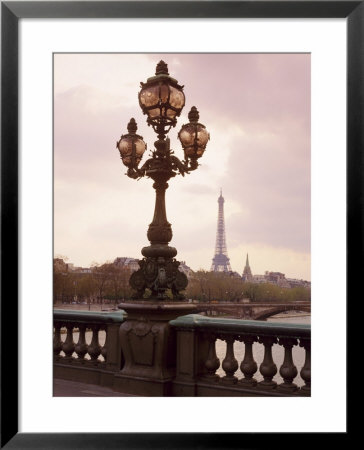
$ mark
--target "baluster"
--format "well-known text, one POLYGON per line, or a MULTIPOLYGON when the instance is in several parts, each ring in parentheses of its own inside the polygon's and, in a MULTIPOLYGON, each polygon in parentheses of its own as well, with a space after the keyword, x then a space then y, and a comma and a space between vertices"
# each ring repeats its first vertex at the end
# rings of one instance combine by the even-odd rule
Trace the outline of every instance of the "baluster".
POLYGON ((58 323, 54 325, 54 333, 53 348, 54 356, 57 357, 62 349, 62 343, 60 331, 61 329, 61 325, 62 324, 58 323))
POLYGON ((101 353, 101 347, 99 344, 98 334, 100 326, 98 325, 94 325, 91 327, 92 331, 92 340, 89 346, 88 347, 88 353, 90 356, 92 361, 96 363, 98 358, 101 353))
POLYGON ((244 358, 240 365, 240 371, 244 374, 244 378, 241 379, 240 383, 249 386, 254 386, 257 384, 257 380, 253 376, 258 368, 257 364, 254 359, 253 354, 253 349, 252 351, 253 344, 257 339, 252 336, 244 336, 242 339, 245 345, 245 349, 244 358))
POLYGON ((101 350, 101 355, 103 356, 105 364, 107 361, 107 350, 109 335, 107 327, 106 327, 102 329, 104 329, 106 334, 105 338, 105 342, 104 345, 101 350))
POLYGON ((258 383, 260 387, 272 389, 276 387, 277 383, 272 380, 274 376, 277 372, 277 367, 274 362, 272 358, 272 345, 277 342, 277 338, 272 336, 263 336, 259 338, 259 342, 264 345, 264 358, 262 363, 260 366, 260 373, 264 376, 264 380, 258 383))
POLYGON ((281 390, 287 391, 291 392, 297 390, 297 385, 293 381, 296 376, 298 372, 296 367, 294 364, 292 356, 292 349, 294 345, 297 345, 297 339, 293 338, 280 338, 278 343, 284 347, 284 360, 279 372, 282 377, 284 381, 277 387, 281 390))
POLYGON ((80 325, 79 326, 79 339, 77 344, 75 347, 75 351, 78 356, 78 360, 79 359, 83 360, 86 353, 87 353, 88 349, 88 345, 87 345, 85 337, 86 325, 82 324, 80 325))
POLYGON ((235 340, 234 336, 228 336, 224 338, 227 344, 226 349, 226 355, 222 363, 222 367, 226 374, 221 380, 227 383, 236 383, 238 379, 234 374, 238 368, 238 363, 236 359, 235 360, 233 345, 235 340))
POLYGON ((217 357, 216 352, 215 342, 217 337, 214 335, 208 334, 210 335, 205 336, 208 341, 209 344, 208 355, 207 359, 205 363, 205 366, 207 370, 207 374, 205 374, 205 377, 211 380, 218 380, 219 378, 220 377, 216 374, 216 370, 218 369, 220 365, 220 361, 217 357))
POLYGON ((300 339, 300 343, 299 345, 305 349, 305 362, 300 372, 301 378, 305 381, 305 385, 301 387, 301 392, 306 395, 310 395, 311 391, 311 341, 307 339, 300 339))
POLYGON ((67 335, 65 341, 62 346, 62 350, 63 350, 67 358, 71 359, 73 353, 75 348, 75 345, 73 339, 73 331, 74 325, 72 324, 68 324, 66 325, 67 331, 67 335))

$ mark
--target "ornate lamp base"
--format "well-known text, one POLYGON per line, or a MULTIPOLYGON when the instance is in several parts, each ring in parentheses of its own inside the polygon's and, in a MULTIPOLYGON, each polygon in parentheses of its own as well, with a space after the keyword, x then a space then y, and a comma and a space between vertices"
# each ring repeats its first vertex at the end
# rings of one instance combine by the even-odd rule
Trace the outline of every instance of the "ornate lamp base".
POLYGON ((153 244, 142 249, 142 254, 146 257, 139 261, 140 269, 132 274, 129 281, 130 285, 136 292, 134 298, 142 298, 146 289, 150 289, 151 293, 150 299, 163 300, 168 298, 167 290, 171 290, 172 298, 182 300, 185 296, 179 292, 187 288, 188 281, 186 275, 178 269, 180 262, 174 259, 178 251, 174 248, 167 245, 159 244, 153 244))

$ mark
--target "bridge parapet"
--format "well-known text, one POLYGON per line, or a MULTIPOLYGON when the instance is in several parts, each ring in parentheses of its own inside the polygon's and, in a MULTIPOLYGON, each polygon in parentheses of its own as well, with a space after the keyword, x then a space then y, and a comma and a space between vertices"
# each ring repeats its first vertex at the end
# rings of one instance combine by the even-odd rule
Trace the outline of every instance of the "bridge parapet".
POLYGON ((126 314, 122 310, 110 313, 81 311, 54 310, 54 339, 53 343, 54 361, 54 377, 111 387, 113 383, 113 374, 119 371, 123 364, 122 356, 120 351, 119 332, 120 325, 125 319, 126 314), (86 342, 86 331, 93 333, 90 344, 86 342), (66 331, 65 340, 61 336, 61 331, 66 331))
POLYGON ((200 395, 232 395, 261 396, 310 395, 310 325, 303 325, 283 323, 271 323, 255 321, 215 318, 210 318, 194 314, 177 318, 169 323, 177 330, 177 360, 176 389, 187 394, 191 389, 190 383, 194 382, 200 395), (304 385, 299 387, 294 382, 298 372, 292 357, 292 348, 299 345, 305 349, 305 362, 300 372, 304 385), (273 378, 277 373, 277 367, 272 357, 272 346, 276 343, 284 348, 284 360, 279 370, 283 382, 279 384, 273 378), (253 346, 255 342, 262 344, 264 348, 264 358, 259 367, 263 380, 259 382, 253 377, 259 369, 253 355, 253 346), (218 338, 226 342, 226 355, 220 367, 226 375, 220 377, 217 373, 221 363, 216 354, 216 342, 218 338), (242 342, 245 347, 244 358, 239 364, 234 355, 234 342, 242 342), (236 375, 239 368, 244 377, 238 380, 236 375), (190 363, 191 358, 198 362, 193 368, 190 363))
POLYGON ((140 324, 136 324, 135 333, 129 337, 133 344, 133 352, 126 352, 122 329, 131 320, 124 312, 102 313, 58 310, 54 312, 54 377, 110 387, 121 392, 130 393, 128 389, 135 383, 143 383, 143 395, 202 396, 310 396, 310 325, 303 325, 217 318, 210 318, 196 314, 190 314, 171 320, 163 315, 159 319, 169 331, 164 333, 163 352, 157 347, 153 349, 161 329, 160 325, 149 326, 150 319, 146 316, 142 318, 140 324), (305 385, 299 386, 295 383, 298 372, 292 357, 292 348, 299 345, 305 350, 305 362, 299 373, 305 385), (273 360, 272 347, 276 343, 284 349, 284 359, 278 370, 284 382, 276 382, 277 362, 273 360), (226 342, 226 354, 221 364, 216 355, 216 339, 220 339, 226 342), (255 342, 264 347, 264 358, 259 367, 254 358, 254 346, 255 342), (158 394, 155 387, 162 382, 161 375, 168 373, 168 394, 158 394), (244 347, 244 356, 239 362, 234 353, 234 346, 237 342, 244 347), (133 372, 124 372, 131 359, 134 365, 133 372), (152 349, 146 361, 146 350, 145 338, 152 349), (168 359, 159 356, 168 349, 168 359), (86 340, 86 330, 91 334, 91 339, 86 340), (259 370, 262 381, 256 379, 259 370), (143 355, 134 354, 138 349, 143 355), (158 371, 153 370, 158 366, 158 371))

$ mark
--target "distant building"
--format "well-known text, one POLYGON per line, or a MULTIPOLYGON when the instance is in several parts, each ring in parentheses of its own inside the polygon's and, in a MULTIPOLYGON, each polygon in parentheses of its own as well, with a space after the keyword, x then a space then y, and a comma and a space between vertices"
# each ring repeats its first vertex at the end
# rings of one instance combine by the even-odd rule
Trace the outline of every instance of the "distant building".
POLYGON ((311 288, 311 282, 305 280, 299 279, 297 279, 287 278, 287 282, 289 283, 291 288, 298 287, 311 288))
POLYGON ((189 280, 193 275, 193 272, 191 268, 190 267, 186 265, 185 261, 181 261, 179 266, 178 269, 186 275, 189 280))
POLYGON ((285 274, 278 272, 272 272, 266 271, 265 274, 266 282, 269 283, 277 285, 281 287, 289 288, 290 286, 285 277, 285 274))
POLYGON ((77 267, 72 264, 69 264, 69 271, 73 273, 79 274, 92 273, 92 269, 90 268, 77 267))
POLYGON ((119 267, 123 267, 127 268, 133 272, 140 269, 139 268, 138 260, 134 258, 126 257, 118 257, 114 260, 113 264, 119 267))
POLYGON ((253 275, 252 279, 252 283, 258 284, 267 283, 265 276, 266 275, 260 275, 256 274, 258 275, 253 275))
POLYGON ((291 288, 298 287, 311 288, 311 282, 305 280, 299 279, 285 278, 285 274, 278 272, 274 272, 266 271, 264 275, 253 275, 252 282, 257 284, 268 283, 273 284, 279 286, 283 288, 291 288))
POLYGON ((231 271, 230 273, 229 271, 229 275, 232 277, 238 278, 240 279, 242 278, 240 274, 239 273, 235 271, 231 271))
POLYGON ((253 275, 250 268, 248 254, 247 254, 245 267, 242 276, 242 281, 247 282, 258 284, 270 283, 278 286, 284 288, 302 287, 309 288, 311 287, 311 282, 304 280, 300 279, 286 278, 284 273, 279 272, 265 271, 264 275, 257 274, 253 275))
POLYGON ((242 280, 246 282, 252 282, 253 280, 253 278, 251 270, 249 263, 248 255, 247 253, 246 262, 242 276, 242 280))

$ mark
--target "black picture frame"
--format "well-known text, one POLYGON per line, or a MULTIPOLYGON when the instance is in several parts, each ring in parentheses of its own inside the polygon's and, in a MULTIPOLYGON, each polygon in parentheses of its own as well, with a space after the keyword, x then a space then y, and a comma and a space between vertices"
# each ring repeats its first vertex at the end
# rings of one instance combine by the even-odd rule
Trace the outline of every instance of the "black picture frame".
MULTIPOLYGON (((18 241, 18 137, 18 23, 21 18, 243 18, 345 18, 347 22, 347 231, 347 303, 358 292, 363 270, 363 196, 364 92, 364 1, 329 1, 92 1, 37 1, 1 1, 1 206, 1 389, 1 448, 22 449, 121 449, 205 448, 214 449, 239 448, 262 448, 263 439, 269 447, 279 442, 286 448, 298 440, 296 433, 286 435, 262 433, 108 433, 106 437, 104 433, 18 433, 18 323, 18 267, 20 247, 18 241)), ((308 433, 299 438, 298 447, 308 443, 310 437, 308 433)), ((349 427, 347 433, 337 433, 335 440, 339 445, 343 439, 348 437, 349 427)), ((229 411, 216 411, 228 420, 229 411)), ((319 437, 316 432, 315 443, 319 437)))

